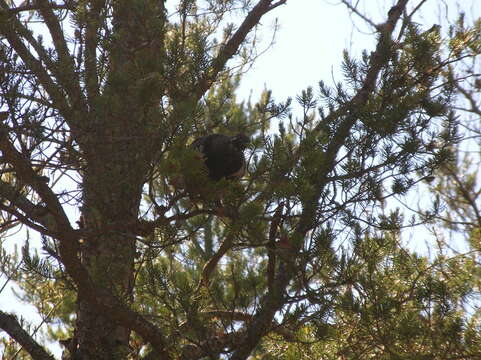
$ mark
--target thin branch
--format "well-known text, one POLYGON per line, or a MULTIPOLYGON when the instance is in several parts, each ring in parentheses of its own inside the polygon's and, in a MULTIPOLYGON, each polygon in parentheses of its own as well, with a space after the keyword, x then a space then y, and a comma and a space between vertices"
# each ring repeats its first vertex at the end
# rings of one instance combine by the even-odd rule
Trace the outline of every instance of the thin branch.
POLYGON ((375 29, 377 29, 377 25, 370 19, 358 10, 356 6, 353 6, 350 2, 346 0, 342 0, 342 3, 352 12, 358 16, 363 20, 370 25, 375 29))
POLYGON ((449 176, 451 176, 455 183, 457 188, 461 194, 461 195, 471 207, 475 214, 478 226, 481 226, 481 212, 476 203, 475 198, 473 199, 471 195, 471 191, 465 187, 465 183, 461 180, 456 172, 451 169, 447 168, 446 171, 447 171, 449 176))
MULTIPOLYGON (((31 3, 25 2, 21 6, 15 7, 9 9, 9 13, 13 14, 17 14, 23 12, 37 10, 39 10, 39 6, 34 2, 31 3)), ((74 4, 68 4, 68 2, 63 3, 65 4, 60 4, 52 2, 48 6, 53 10, 68 10, 75 11, 74 4)))
MULTIPOLYGON (((15 204, 11 206, 6 206, 0 203, 0 210, 4 211, 14 217, 16 221, 46 236, 55 237, 56 233, 51 232, 46 228, 44 226, 40 225, 35 222, 30 215, 26 216, 17 211, 18 207, 15 204)), ((8 227, 4 227, 2 223, 0 231, 3 232, 8 230, 8 227)), ((47 213, 47 211, 44 212, 47 213)), ((54 224, 54 219, 53 222, 54 224)))
POLYGON ((224 241, 216 252, 203 267, 201 278, 197 288, 198 290, 202 286, 208 286, 211 275, 220 260, 227 252, 232 246, 233 238, 233 234, 228 234, 224 241))
POLYGON ((278 229, 282 219, 282 212, 285 204, 281 202, 276 209, 272 219, 269 232, 268 245, 268 257, 267 272, 268 286, 269 292, 273 291, 275 277, 276 253, 275 249, 276 245, 276 241, 278 234, 278 229))
MULTIPOLYGON (((28 199, 19 192, 16 188, 5 182, 0 180, 0 197, 6 199, 18 209, 19 209, 25 214, 27 214, 29 219, 39 223, 46 229, 40 232, 44 233, 49 229, 54 228, 54 223, 55 219, 53 217, 44 206, 35 204, 28 199)), ((18 219, 22 222, 22 219, 18 219)), ((36 230, 41 231, 37 228, 36 230)), ((9 212, 6 208, 5 210, 9 212)))
MULTIPOLYGON (((243 312, 238 311, 218 310, 210 310, 202 312, 202 315, 206 315, 210 317, 217 317, 231 322, 234 321, 250 322, 253 321, 253 315, 243 312)), ((297 337, 296 334, 290 331, 285 327, 274 321, 271 325, 272 330, 277 333, 283 336, 285 340, 291 341, 297 337)))
MULTIPOLYGON (((2 293, 8 284, 12 279, 12 275, 8 275, 6 280, 2 286, 0 288, 0 294, 2 293)), ((11 273, 11 274, 15 274, 21 266, 23 264, 23 260, 21 261, 19 261, 15 268, 11 273)), ((4 274, 5 276, 5 273, 4 274)))
MULTIPOLYGON (((11 46, 31 71, 33 71, 40 83, 50 96, 56 108, 60 110, 65 115, 67 114, 69 107, 64 95, 59 87, 52 79, 45 67, 45 66, 56 75, 58 75, 53 68, 51 60, 44 47, 39 44, 33 37, 32 33, 14 16, 8 15, 9 21, 0 21, 0 32, 6 39, 11 46), (36 58, 22 41, 22 37, 26 39, 41 59, 41 61, 36 58)), ((9 11, 9 7, 4 0, 0 0, 0 14, 9 11)))
POLYGON ((427 0, 421 0, 414 8, 410 13, 406 15, 400 29, 398 36, 398 41, 402 37, 407 27, 415 13, 422 7, 427 0))
POLYGON ((471 93, 470 93, 461 86, 460 86, 458 82, 455 82, 455 85, 458 90, 468 101, 471 107, 470 109, 462 109, 462 110, 474 113, 480 116, 481 116, 481 109, 479 105, 474 98, 471 93))
MULTIPOLYGON (((36 335, 36 334, 47 320, 51 318, 50 317, 53 313, 59 306, 61 304, 62 300, 60 300, 54 305, 42 320, 36 327, 32 333, 31 335, 32 337, 36 335)), ((17 352, 12 356, 12 360, 14 360, 18 357, 17 356, 23 348, 24 347, 22 347, 17 350, 17 352)))
POLYGON ((0 149, 2 152, 5 160, 13 166, 19 179, 20 179, 26 184, 30 185, 40 196, 45 203, 48 210, 55 218, 55 229, 48 229, 53 232, 58 230, 72 232, 73 230, 70 224, 67 216, 57 197, 41 177, 33 169, 29 160, 13 146, 9 139, 8 134, 9 128, 1 123, 0 125, 0 149))
MULTIPOLYGON (((203 209, 198 209, 185 213, 175 214, 166 218, 164 214, 160 214, 156 219, 151 221, 142 219, 136 221, 128 226, 129 230, 134 234, 140 236, 147 236, 151 234, 155 229, 166 225, 173 222, 184 221, 199 215, 209 215, 224 216, 221 212, 217 210, 203 209)), ((101 230, 113 230, 119 226, 115 224, 110 227, 101 230)), ((169 206, 164 208, 166 212, 171 207, 169 206)))

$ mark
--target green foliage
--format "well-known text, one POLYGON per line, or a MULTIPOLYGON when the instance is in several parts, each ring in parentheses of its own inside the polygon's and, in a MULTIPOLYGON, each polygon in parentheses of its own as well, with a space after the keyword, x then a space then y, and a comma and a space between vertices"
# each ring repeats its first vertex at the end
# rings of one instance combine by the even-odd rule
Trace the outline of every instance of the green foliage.
POLYGON ((479 314, 463 315, 464 309, 469 303, 469 295, 473 293, 475 280, 470 274, 470 256, 461 256, 448 259, 439 257, 430 261, 424 256, 415 255, 400 245, 397 236, 393 234, 380 237, 369 236, 359 240, 354 252, 356 259, 352 258, 347 267, 339 271, 339 280, 344 279, 334 300, 332 315, 324 320, 313 317, 298 336, 298 344, 279 337, 265 341, 269 349, 268 358, 291 359, 309 359, 321 356, 327 359, 356 359, 373 357, 383 359, 431 359, 474 358, 480 355, 479 314))

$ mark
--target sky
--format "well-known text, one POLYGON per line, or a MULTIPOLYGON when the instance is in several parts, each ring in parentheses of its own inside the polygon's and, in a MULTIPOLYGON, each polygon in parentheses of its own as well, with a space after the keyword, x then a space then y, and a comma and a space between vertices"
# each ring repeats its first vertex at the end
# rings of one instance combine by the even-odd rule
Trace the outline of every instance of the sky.
POLYGON ((324 0, 288 0, 287 4, 279 7, 267 15, 262 22, 264 28, 262 37, 266 41, 271 39, 275 19, 278 18, 279 28, 275 36, 275 43, 255 62, 253 66, 244 76, 239 94, 241 97, 248 96, 252 90, 253 100, 265 88, 273 90, 274 97, 279 100, 294 96, 309 85, 315 87, 321 78, 327 80, 332 78, 332 71, 337 73, 342 55, 342 51, 347 48, 369 46, 372 39, 364 35, 353 38, 351 29, 352 23, 344 5, 336 5, 324 0))
MULTIPOLYGON (((278 19, 280 27, 275 35, 275 43, 263 54, 259 57, 242 79, 238 95, 240 99, 247 99, 250 95, 254 103, 263 89, 271 89, 275 100, 282 101, 289 97, 294 97, 309 85, 316 88, 319 81, 324 80, 327 84, 342 80, 339 72, 343 50, 348 49, 358 55, 362 49, 372 50, 375 39, 370 29, 364 25, 356 15, 350 16, 345 6, 337 0, 288 0, 286 5, 280 6, 262 19, 261 39, 266 43, 272 38, 274 19, 278 19)), ((428 0, 426 8, 418 19, 424 28, 428 29, 434 24, 442 21, 446 2, 451 13, 456 13, 456 0, 428 0)), ((367 10, 377 23, 382 20, 381 14, 386 14, 394 1, 386 1, 366 0, 367 10)), ((0 310, 31 314, 31 311, 24 312, 28 307, 13 300, 9 292, 4 292, 0 297, 0 310)), ((466 4, 472 2, 473 6, 469 10, 468 17, 481 16, 481 0, 459 0, 466 4)), ((0 289, 6 280, 0 276, 0 289)), ((55 352, 58 356, 60 349, 55 348, 55 352)))
MULTIPOLYGON (((279 100, 295 96, 308 86, 315 88, 321 79, 327 83, 341 80, 339 73, 343 50, 348 49, 351 54, 359 55, 365 49, 371 52, 375 44, 375 37, 369 27, 356 15, 350 13, 340 0, 287 0, 286 4, 275 9, 262 19, 264 41, 271 38, 274 18, 278 19, 280 26, 275 38, 275 44, 264 53, 244 76, 239 93, 240 98, 249 96, 252 90, 253 100, 265 88, 273 90, 274 97, 279 100)), ((457 16, 460 2, 469 19, 481 16, 481 0, 427 0, 415 19, 426 31, 436 24, 443 24, 447 16, 451 20, 457 16)), ((382 1, 374 0, 351 1, 351 3, 360 3, 360 10, 376 23, 380 23, 385 20, 386 14, 395 1, 391 0, 382 1)), ((410 0, 411 4, 418 4, 421 0, 410 0)))

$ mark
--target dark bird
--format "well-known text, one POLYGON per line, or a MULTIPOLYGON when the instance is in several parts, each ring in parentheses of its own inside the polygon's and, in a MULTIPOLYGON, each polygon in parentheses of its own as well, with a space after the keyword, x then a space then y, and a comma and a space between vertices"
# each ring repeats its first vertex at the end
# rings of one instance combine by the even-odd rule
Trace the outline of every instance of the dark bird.
POLYGON ((244 151, 250 140, 246 135, 241 133, 233 136, 229 136, 221 134, 210 134, 197 139, 190 145, 202 154, 204 161, 209 173, 209 177, 213 180, 218 181, 222 179, 239 179, 244 175, 246 164, 244 156, 244 151))

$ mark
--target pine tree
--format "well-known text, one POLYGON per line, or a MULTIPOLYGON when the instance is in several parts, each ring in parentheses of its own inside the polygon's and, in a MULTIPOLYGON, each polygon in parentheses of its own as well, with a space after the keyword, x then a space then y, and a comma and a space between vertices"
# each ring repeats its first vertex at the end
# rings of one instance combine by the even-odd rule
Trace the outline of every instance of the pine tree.
MULTIPOLYGON (((317 302, 319 307, 310 314, 310 320, 296 330, 296 342, 279 334, 263 340, 265 359, 429 359, 472 359, 481 357, 481 339, 479 302, 481 298, 480 287, 480 264, 479 170, 479 121, 480 117, 478 89, 479 65, 471 59, 480 55, 480 20, 468 27, 466 17, 462 13, 444 39, 438 38, 440 29, 436 27, 424 34, 442 41, 450 52, 459 54, 461 47, 467 61, 443 71, 444 81, 453 85, 456 93, 455 107, 460 124, 457 139, 446 151, 450 153, 447 161, 425 178, 424 191, 428 186, 433 197, 433 209, 418 209, 418 216, 433 233, 433 242, 426 231, 415 231, 406 242, 406 231, 397 227, 372 229, 357 236, 342 262, 328 263, 330 287, 323 287, 324 291, 329 290, 328 296, 317 302), (412 243, 420 244, 424 242, 429 243, 428 253, 424 254, 412 249, 412 243)), ((431 150, 440 144, 434 140, 429 146, 431 150)), ((316 303, 312 295, 317 295, 314 291, 308 301, 316 303)), ((392 222, 396 218, 387 219, 386 225, 392 222)))
MULTIPOLYGON (((49 326, 49 338, 62 343, 66 359, 246 359, 250 356, 268 356, 271 343, 302 341, 302 332, 314 331, 328 341, 334 313, 354 325, 351 333, 364 340, 366 325, 384 319, 387 325, 376 336, 393 331, 409 333, 409 320, 389 315, 400 306, 391 296, 409 292, 413 276, 397 286, 395 275, 424 261, 408 257, 396 247, 397 232, 403 225, 399 210, 389 213, 382 208, 389 198, 403 196, 415 185, 452 161, 452 147, 457 139, 457 119, 451 107, 458 79, 445 77, 451 66, 468 55, 477 57, 476 36, 465 40, 469 45, 445 54, 438 28, 426 31, 411 21, 406 0, 399 0, 377 27, 377 45, 358 60, 345 52, 342 65, 345 82, 332 88, 321 82, 316 90, 308 88, 295 98, 302 115, 291 112, 291 101, 275 102, 271 92, 265 92, 257 103, 239 103, 234 95, 239 79, 225 64, 249 47, 249 32, 258 25, 262 17, 287 1, 259 0, 253 7, 250 2, 181 0, 175 10, 165 8, 163 1, 67 1, 55 3, 41 0, 17 6, 0 0, 0 61, 2 122, 0 126, 2 230, 6 233, 21 224, 40 236, 41 248, 38 252, 26 241, 20 254, 2 253, 3 270, 25 290, 24 299, 34 304, 46 318, 60 320, 62 327, 49 326), (251 138, 248 175, 243 181, 209 180, 199 155, 186 145, 202 135, 213 133, 244 133, 251 138), (247 15, 236 25, 226 23, 241 4, 247 15), (46 41, 30 20, 40 21, 46 41), (387 235, 375 234, 373 228, 385 231, 387 235), (75 225, 74 212, 82 214, 75 225)), ((0 326, 34 359, 52 358, 12 315, 0 311, 0 326)), ((409 345, 407 336, 390 339, 399 349, 409 345)))
MULTIPOLYGON (((57 3, 42 0, 20 4, 0 1, 1 71, 3 121, 0 130, 0 149, 2 153, 2 206, 6 227, 21 223, 42 234, 43 248, 57 265, 50 273, 46 259, 36 262, 44 276, 53 275, 76 295, 77 315, 72 337, 67 346, 75 358, 90 359, 126 358, 130 334, 133 330, 154 347, 161 358, 172 358, 164 332, 132 309, 137 236, 156 227, 156 222, 139 224, 142 190, 151 173, 152 164, 156 164, 174 140, 185 143, 193 133, 194 116, 198 100, 227 69, 226 62, 243 49, 248 34, 264 15, 286 1, 260 0, 255 6, 245 7, 246 16, 238 26, 226 25, 222 17, 237 8, 235 2, 213 1, 202 7, 189 0, 179 2, 178 20, 169 20, 163 1, 146 0, 130 1, 66 1, 57 3), (68 206, 78 207, 82 215, 77 228, 66 212, 68 206), (72 184, 65 185, 58 181, 61 176, 72 184), (216 34, 224 26, 224 34, 216 34), (34 27, 39 20, 42 28, 34 27)), ((33 339, 16 338, 25 347, 33 339)), ((5 324, 9 333, 14 332, 17 326, 5 324)))

